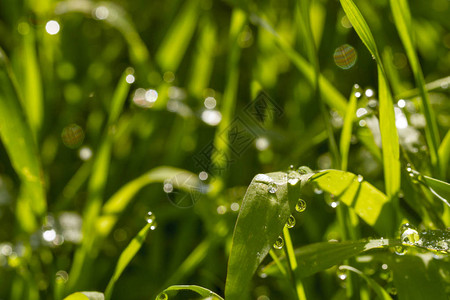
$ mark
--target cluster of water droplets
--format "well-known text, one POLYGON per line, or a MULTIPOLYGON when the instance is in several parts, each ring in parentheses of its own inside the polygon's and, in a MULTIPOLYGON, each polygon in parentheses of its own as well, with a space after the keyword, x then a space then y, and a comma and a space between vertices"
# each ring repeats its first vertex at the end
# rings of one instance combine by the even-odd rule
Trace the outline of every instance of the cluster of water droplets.
POLYGON ((150 223, 150 228, 151 230, 155 230, 156 229, 158 224, 157 225, 155 214, 154 216, 153 212, 149 211, 146 216, 146 220, 149 225, 150 223))

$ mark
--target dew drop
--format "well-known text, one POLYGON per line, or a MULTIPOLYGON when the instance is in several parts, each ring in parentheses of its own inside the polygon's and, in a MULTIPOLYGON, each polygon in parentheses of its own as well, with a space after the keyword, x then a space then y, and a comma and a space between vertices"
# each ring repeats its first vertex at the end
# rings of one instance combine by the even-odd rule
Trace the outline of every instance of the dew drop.
POLYGON ((156 229, 158 224, 157 223, 156 221, 153 221, 153 223, 151 223, 150 230, 155 230, 156 229))
POLYGON ((303 199, 299 199, 295 207, 295 210, 298 212, 304 212, 306 209, 306 203, 303 199))
POLYGON ((363 182, 364 178, 362 175, 358 175, 357 177, 357 181, 360 183, 363 182))
POLYGON ((299 181, 299 177, 298 173, 294 171, 289 171, 287 177, 288 175, 288 181, 290 185, 296 185, 299 181))
POLYGON ((347 276, 347 272, 346 271, 339 268, 338 267, 336 274, 339 279, 343 281, 346 280, 347 276))
POLYGON ((283 237, 279 236, 273 245, 274 248, 279 250, 283 248, 284 244, 284 240, 283 237))
POLYGON ((294 165, 290 165, 289 168, 289 170, 292 170, 290 171, 294 170, 294 165))
POLYGON ((155 221, 156 219, 154 214, 150 211, 147 214, 146 219, 147 223, 151 224, 155 223, 155 221))
POLYGON ((295 226, 296 222, 296 220, 294 216, 292 215, 290 215, 285 225, 288 228, 293 228, 295 226))
POLYGON ((320 194, 324 193, 323 192, 323 190, 317 187, 314 188, 314 193, 319 195, 320 194))
POLYGON ((269 193, 274 194, 277 192, 278 188, 277 184, 274 182, 272 182, 268 184, 269 188, 269 190, 268 188, 269 193))
POLYGON ((401 246, 395 246, 394 248, 394 252, 398 255, 405 255, 407 251, 407 249, 405 247, 401 246))
POLYGON ((401 228, 401 240, 403 244, 415 244, 420 241, 420 237, 417 230, 409 224, 407 223, 405 224, 403 224, 401 228))

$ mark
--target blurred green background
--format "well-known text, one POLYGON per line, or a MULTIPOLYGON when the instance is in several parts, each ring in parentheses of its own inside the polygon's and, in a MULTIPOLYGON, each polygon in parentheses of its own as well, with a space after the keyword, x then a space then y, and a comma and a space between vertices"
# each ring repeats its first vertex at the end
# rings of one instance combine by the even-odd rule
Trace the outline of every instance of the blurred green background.
MULTIPOLYGON (((158 166, 170 166, 189 171, 170 171, 184 176, 154 179, 155 184, 139 186, 132 201, 115 214, 118 220, 110 234, 97 244, 91 261, 83 269, 81 277, 65 290, 104 290, 122 250, 144 225, 147 211, 154 212, 158 226, 148 236, 142 248, 116 284, 113 299, 148 299, 172 284, 198 284, 223 294, 228 256, 233 228, 245 189, 255 174, 287 169, 289 165, 306 165, 314 169, 339 168, 330 146, 327 123, 339 142, 346 102, 355 84, 359 84, 358 112, 354 127, 348 170, 358 174, 384 191, 377 116, 377 71, 375 62, 352 28, 337 0, 313 0, 310 14, 321 74, 336 88, 334 92, 323 90, 319 97, 314 91, 312 67, 295 59, 309 56, 302 36, 298 3, 294 1, 221 1, 204 0, 170 1, 98 1, 0 0, 0 45, 10 59, 24 109, 36 142, 43 173, 48 212, 34 227, 24 228, 17 202, 20 180, 2 143, 0 152, 0 299, 52 299, 58 296, 73 267, 75 250, 80 248, 81 222, 85 221, 92 173, 104 178, 104 186, 97 195, 103 203, 126 184, 158 166), (106 158, 105 172, 94 172, 104 139, 110 139, 112 156, 106 158), (116 121, 110 122, 113 98, 120 88, 126 98, 116 121), (237 128, 246 131, 244 139, 233 144, 226 132, 237 128), (198 188, 189 191, 188 181, 198 188), (262 108, 262 119, 254 116, 262 108), (320 112, 323 99, 326 109, 320 112)), ((424 134, 424 120, 414 88, 414 79, 395 27, 387 0, 355 1, 368 22, 383 58, 398 110, 396 114, 404 165, 408 161, 425 174, 432 174, 424 134)), ((427 83, 434 82, 430 87, 430 98, 442 139, 450 128, 449 78, 450 60, 450 2, 446 0, 410 1, 418 54, 427 83)), ((310 201, 307 211, 298 220, 292 235, 294 246, 342 238, 336 223, 334 204, 329 201, 310 201)), ((306 279, 305 286, 312 299, 330 299, 342 290, 333 273, 325 272, 306 279)), ((289 299, 288 283, 271 279, 255 278, 251 296, 257 299, 289 299)), ((402 209, 419 224, 422 216, 412 203, 423 196, 405 191, 410 200, 401 199, 402 209)), ((374 232, 362 224, 360 237, 374 236, 374 232)), ((311 200, 324 198, 323 194, 311 194, 311 200)))

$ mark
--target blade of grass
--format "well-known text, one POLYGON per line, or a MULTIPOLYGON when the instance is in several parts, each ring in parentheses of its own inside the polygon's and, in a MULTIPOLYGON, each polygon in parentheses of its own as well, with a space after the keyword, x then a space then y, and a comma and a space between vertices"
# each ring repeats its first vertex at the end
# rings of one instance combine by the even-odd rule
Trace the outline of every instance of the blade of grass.
POLYGON ((382 142, 382 146, 384 171, 386 191, 389 198, 394 200, 400 188, 400 176, 399 145, 397 129, 395 125, 395 118, 391 93, 388 86, 386 74, 383 67, 382 61, 372 34, 367 24, 356 5, 350 0, 340 0, 342 6, 353 27, 360 38, 377 62, 378 73, 379 95, 380 106, 379 110, 380 114, 380 127, 382 142))
MULTIPOLYGON (((26 204, 31 210, 36 220, 35 224, 40 223, 40 219, 44 217, 46 210, 46 202, 44 186, 42 179, 43 173, 40 162, 37 147, 34 140, 32 131, 22 109, 20 97, 17 91, 17 86, 7 58, 2 49, 0 49, 0 135, 5 148, 11 161, 12 165, 22 182, 21 194, 25 196, 26 204)), ((28 227, 30 234, 35 228, 28 227)), ((27 222, 27 220, 19 219, 18 222, 27 222)))
MULTIPOLYGON (((445 89, 445 86, 449 87, 450 83, 450 76, 449 76, 434 81, 429 83, 425 84, 425 87, 426 91, 433 91, 437 89, 445 89)), ((413 98, 419 96, 420 92, 417 88, 409 90, 400 93, 396 95, 395 99, 408 99, 413 98)))
POLYGON ((43 116, 43 97, 41 77, 36 51, 36 42, 34 28, 30 27, 29 32, 23 36, 23 56, 22 60, 24 79, 24 100, 26 104, 24 106, 26 110, 30 125, 35 137, 39 135, 40 130, 42 126, 43 116))
POLYGON ((333 195, 343 203, 348 206, 363 220, 372 227, 380 234, 386 236, 391 236, 394 232, 393 228, 397 228, 393 222, 394 213, 388 197, 369 183, 362 180, 362 178, 351 173, 335 170, 325 170, 317 173, 310 178, 310 182, 318 185, 318 187, 324 191, 333 195))
POLYGON ((152 223, 147 223, 141 230, 132 240, 129 244, 121 254, 118 261, 113 275, 109 282, 105 291, 105 299, 107 300, 111 299, 112 293, 116 282, 119 278, 127 266, 134 257, 141 247, 149 231, 152 227, 152 223))
POLYGON ((348 155, 350 147, 353 124, 355 117, 357 101, 355 94, 355 87, 353 87, 350 97, 350 100, 347 106, 347 110, 345 114, 344 123, 340 139, 341 168, 343 171, 347 171, 348 161, 348 155))
POLYGON ((391 0, 390 4, 396 27, 401 39, 413 72, 417 87, 418 87, 422 105, 423 112, 425 116, 426 122, 425 130, 427 142, 430 152, 431 160, 434 170, 435 176, 442 178, 445 174, 442 173, 440 169, 438 150, 440 142, 440 138, 436 119, 433 112, 425 85, 425 82, 423 74, 413 43, 412 22, 408 4, 406 0, 391 0))
POLYGON ((88 291, 85 291, 81 292, 77 292, 70 295, 63 299, 66 300, 104 300, 105 298, 103 293, 97 292, 88 291))
MULTIPOLYGON (((386 239, 379 239, 377 240, 363 240, 355 241, 333 242, 325 242, 310 244, 299 248, 295 250, 295 254, 298 265, 299 266, 296 273, 301 279, 312 275, 318 272, 329 268, 340 263, 345 260, 370 250, 375 249, 395 246, 396 245, 400 245, 400 241, 394 241, 386 239)), ((271 276, 280 276, 280 272, 274 261, 269 263, 261 269, 261 273, 271 276)), ((286 257, 282 255, 279 259, 282 264, 286 267, 286 257)))
POLYGON ((196 28, 198 16, 198 12, 199 0, 188 0, 184 5, 179 13, 176 17, 160 46, 155 56, 158 63, 163 71, 170 71, 175 73, 184 55, 196 28))
POLYGON ((444 175, 448 174, 447 173, 450 160, 450 130, 448 130, 439 148, 438 155, 439 153, 439 159, 441 166, 441 170, 444 175))
POLYGON ((191 291, 196 293, 200 295, 203 298, 205 298, 213 300, 222 300, 224 299, 217 294, 207 289, 200 286, 192 285, 175 285, 169 287, 159 294, 156 298, 156 300, 162 299, 166 299, 167 295, 167 294, 171 295, 172 293, 171 292, 187 291, 191 291))

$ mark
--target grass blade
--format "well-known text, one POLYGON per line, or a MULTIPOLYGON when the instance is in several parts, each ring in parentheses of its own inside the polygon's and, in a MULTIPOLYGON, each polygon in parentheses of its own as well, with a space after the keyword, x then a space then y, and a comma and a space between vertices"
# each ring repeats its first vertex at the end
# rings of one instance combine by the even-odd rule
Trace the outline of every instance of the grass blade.
POLYGON ((201 296, 199 297, 206 298, 213 300, 222 300, 224 299, 217 294, 207 289, 200 286, 192 285, 175 285, 169 287, 159 294, 156 298, 156 300, 163 299, 168 299, 164 297, 167 297, 169 294, 171 298, 173 294, 175 296, 177 292, 182 291, 191 291, 196 293, 201 296))
POLYGON ((327 170, 318 173, 310 178, 310 182, 317 184, 319 188, 333 195, 343 203, 351 208, 359 217, 376 230, 379 234, 387 236, 392 235, 395 224, 392 223, 393 215, 393 210, 387 196, 367 182, 362 180, 362 178, 351 173, 335 170, 327 170))
POLYGON ((441 171, 445 176, 447 173, 450 160, 450 130, 448 130, 439 148, 438 152, 441 170, 441 171))
POLYGON ((64 298, 64 300, 104 300, 105 298, 103 293, 97 292, 76 292, 64 298))
POLYGON ((119 278, 122 273, 126 267, 134 257, 141 247, 149 231, 152 227, 151 223, 145 225, 143 229, 136 235, 125 249, 120 256, 116 266, 115 272, 109 282, 107 287, 105 291, 105 299, 109 300, 111 297, 115 283, 119 278))
POLYGON ((357 274, 362 277, 375 292, 377 295, 379 299, 386 300, 392 300, 392 299, 385 289, 382 288, 376 281, 369 277, 359 270, 350 266, 348 266, 342 265, 344 266, 339 266, 339 270, 348 270, 353 272, 357 274))
POLYGON ((406 0, 391 0, 390 3, 394 20, 396 26, 404 47, 413 72, 416 83, 419 90, 422 106, 426 121, 425 132, 428 146, 430 150, 431 161, 435 171, 435 174, 442 178, 445 174, 441 174, 438 151, 440 140, 439 133, 436 119, 433 112, 425 85, 425 82, 423 74, 413 43, 412 37, 413 37, 411 18, 408 4, 406 0))
MULTIPOLYGON (((358 255, 364 252, 374 249, 387 247, 399 244, 399 242, 393 241, 386 239, 380 239, 378 240, 365 240, 355 241, 333 242, 314 243, 297 249, 295 251, 296 258, 299 266, 296 272, 296 275, 302 278, 307 277, 341 263, 345 260, 358 255)), ((272 262, 261 269, 261 273, 272 276, 280 276, 279 268, 276 266, 275 262, 272 262)), ((280 258, 281 263, 286 264, 285 256, 280 258)))
POLYGON ((450 184, 446 182, 435 179, 431 177, 426 176, 422 176, 422 181, 428 189, 448 206, 450 207, 450 184))
POLYGON ((228 264, 228 270, 225 291, 225 295, 226 299, 242 299, 253 275, 259 265, 269 252, 275 240, 279 237, 288 218, 296 205, 300 191, 300 184, 290 185, 286 179, 287 174, 283 172, 260 174, 255 176, 250 185, 244 197, 241 209, 234 229, 232 246, 228 264))
MULTIPOLYGON (((8 154, 14 169, 17 173, 22 182, 21 193, 24 197, 24 200, 33 213, 34 217, 39 219, 43 217, 46 211, 46 203, 44 186, 42 179, 43 173, 40 162, 37 147, 31 129, 22 109, 20 99, 16 89, 14 78, 7 57, 0 48, 0 136, 8 154)), ((28 228, 28 233, 34 230, 33 226, 28 228)), ((27 221, 19 219, 19 222, 27 221)))
POLYGON ((355 95, 355 86, 351 93, 350 100, 347 106, 347 110, 345 114, 344 123, 342 130, 340 141, 341 166, 342 171, 347 171, 348 161, 348 155, 350 147, 353 123, 355 116, 356 109, 357 103, 357 99, 355 95))
POLYGON ((385 180, 386 192, 389 198, 395 198, 400 188, 400 173, 399 150, 399 145, 397 129, 395 125, 395 117, 394 113, 391 93, 388 86, 386 74, 383 67, 382 61, 372 34, 368 26, 361 13, 352 0, 340 0, 341 4, 347 16, 361 40, 366 46, 376 61, 378 66, 379 102, 380 100, 380 127, 382 142, 383 160, 385 180))

